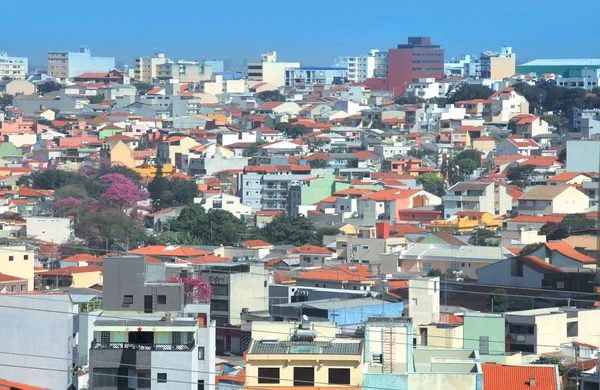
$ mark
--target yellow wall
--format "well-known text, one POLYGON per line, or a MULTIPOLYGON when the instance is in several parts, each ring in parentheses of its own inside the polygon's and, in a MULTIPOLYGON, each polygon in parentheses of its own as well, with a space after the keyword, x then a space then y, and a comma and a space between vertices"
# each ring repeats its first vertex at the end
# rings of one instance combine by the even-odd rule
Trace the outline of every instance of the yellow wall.
POLYGON ((28 290, 33 289, 34 273, 34 251, 27 251, 24 246, 11 246, 9 247, 0 247, 0 272, 4 274, 21 278, 26 279, 28 283, 28 290), (29 256, 27 260, 25 260, 25 256, 29 256), (13 261, 9 260, 12 255, 13 261))
POLYGON ((73 282, 71 286, 72 287, 87 288, 92 286, 95 284, 102 284, 102 275, 100 270, 95 272, 91 272, 77 273, 72 274, 73 282))
MULTIPOLYGON (((463 325, 452 328, 439 328, 434 325, 430 325, 428 326, 420 326, 419 329, 426 328, 427 330, 427 347, 448 348, 463 348, 463 325)), ((420 333, 416 335, 418 344, 421 342, 420 333)))
POLYGON ((135 161, 133 158, 132 153, 128 146, 126 146, 123 142, 119 141, 111 150, 110 156, 111 158, 111 165, 123 165, 129 168, 134 168, 136 165, 135 161))
POLYGON ((516 73, 516 56, 512 55, 511 57, 494 57, 490 58, 491 62, 491 75, 490 75, 492 79, 502 79, 506 78, 511 77, 516 73))
MULTIPOLYGON (((139 173, 142 177, 154 177, 156 173, 156 166, 154 165, 149 165, 151 166, 138 167, 134 168, 135 171, 139 173)), ((162 168, 163 174, 166 175, 170 174, 174 172, 173 165, 169 164, 166 164, 162 166, 162 168)))

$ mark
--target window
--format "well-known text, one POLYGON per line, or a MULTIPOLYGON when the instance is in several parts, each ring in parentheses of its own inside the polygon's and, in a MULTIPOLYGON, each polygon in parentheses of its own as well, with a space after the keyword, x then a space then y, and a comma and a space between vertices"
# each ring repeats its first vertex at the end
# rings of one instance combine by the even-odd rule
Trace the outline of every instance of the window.
POLYGON ((157 376, 157 383, 167 383, 167 373, 158 373, 157 376))
POLYGON ((123 305, 129 305, 133 304, 133 296, 131 295, 126 295, 124 296, 123 305))
POLYGON ((481 355, 485 355, 489 354, 489 336, 480 336, 479 339, 479 352, 481 355))
POLYGON ((350 369, 348 368, 329 368, 329 384, 350 384, 350 369))
POLYGON ((258 384, 280 384, 280 368, 258 368, 258 384))
POLYGON ((372 363, 381 364, 383 363, 383 355, 381 354, 373 354, 372 357, 372 363))
POLYGON ((27 288, 28 287, 24 284, 23 283, 20 287, 20 291, 23 292, 25 292, 27 288))
POLYGON ((205 349, 204 351, 204 347, 198 347, 198 360, 203 360, 205 359, 204 355, 205 349))
POLYGON ((10 289, 11 292, 16 292, 16 285, 12 285, 10 289))
POLYGON ((110 332, 108 331, 101 331, 100 334, 100 340, 101 344, 106 345, 110 343, 110 332))
POLYGON ((416 298, 412 298, 412 305, 417 305, 417 301, 418 302, 416 298))
POLYGON ((181 341, 182 337, 181 332, 172 332, 172 344, 181 344, 181 341))
POLYGON ((369 249, 369 246, 367 245, 362 245, 362 249, 367 250, 369 249))
POLYGON ((29 255, 24 255, 24 260, 28 260, 29 259, 29 255))
POLYGON ((158 295, 158 304, 166 304, 166 295, 158 295))
POLYGON ((204 390, 204 380, 198 380, 198 383, 197 390, 204 390))
POLYGON ((578 337, 578 323, 576 320, 575 322, 571 322, 567 323, 567 337, 578 337))
POLYGON ((423 270, 428 270, 432 269, 432 263, 430 262, 423 262, 423 267, 422 265, 423 270))
POLYGON ((524 334, 534 335, 534 326, 532 325, 511 324, 510 324, 509 327, 509 333, 524 334))
POLYGON ((9 261, 14 261, 14 256, 9 256, 9 261))
POLYGON ((512 258, 511 269, 511 276, 516 277, 523 277, 523 263, 516 258, 514 258, 513 260, 512 258))
POLYGON ((304 387, 308 386, 310 387, 314 387, 314 367, 294 367, 294 371, 293 386, 296 387, 304 387))
POLYGON ((119 375, 118 368, 94 368, 92 382, 94 387, 117 387, 119 384, 119 375))

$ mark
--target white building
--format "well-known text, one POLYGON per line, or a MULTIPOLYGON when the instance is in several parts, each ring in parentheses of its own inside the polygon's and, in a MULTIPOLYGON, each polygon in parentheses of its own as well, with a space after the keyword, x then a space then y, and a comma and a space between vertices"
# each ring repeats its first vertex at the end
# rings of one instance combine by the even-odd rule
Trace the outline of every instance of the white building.
POLYGON ((47 217, 28 217, 26 221, 27 236, 56 244, 60 244, 70 239, 74 236, 73 226, 73 222, 70 218, 47 217))
POLYGON ((209 194, 202 198, 195 198, 193 203, 198 203, 207 211, 214 209, 218 209, 228 211, 240 219, 244 215, 251 214, 251 207, 241 203, 241 199, 236 196, 223 193, 217 194, 209 194))
POLYGON ((285 85, 285 72, 287 68, 295 68, 300 67, 300 62, 277 62, 277 55, 275 51, 261 54, 261 62, 248 62, 247 67, 247 74, 248 80, 266 82, 274 85, 278 87, 285 85))
POLYGON ((470 55, 462 55, 458 58, 452 58, 444 62, 444 73, 446 77, 476 77, 479 71, 479 59, 474 57, 470 55))
POLYGON ((417 98, 426 100, 436 98, 445 98, 450 86, 450 83, 436 82, 434 78, 428 78, 426 79, 419 79, 419 81, 415 83, 410 84, 406 91, 406 96, 413 96, 417 98))
POLYGON ((348 69, 344 68, 324 67, 291 67, 285 69, 285 86, 295 86, 299 84, 309 85, 320 84, 328 86, 334 84, 342 84, 348 80, 348 69))
POLYGON ((377 49, 371 49, 367 55, 341 57, 337 58, 334 63, 334 67, 343 68, 348 69, 348 81, 353 82, 365 82, 367 78, 373 78, 374 76, 376 60, 375 62, 376 54, 380 51, 377 49))
POLYGON ((7 77, 11 79, 16 79, 25 80, 28 70, 28 57, 18 57, 8 56, 7 52, 0 51, 0 79, 7 77))
POLYGON ((108 72, 115 69, 115 57, 92 57, 90 49, 86 47, 81 47, 79 52, 48 52, 48 75, 62 79, 74 77, 89 72, 108 72))
POLYGON ((581 77, 559 77, 556 79, 556 83, 558 86, 572 88, 582 88, 590 91, 600 86, 600 69, 581 69, 581 77))

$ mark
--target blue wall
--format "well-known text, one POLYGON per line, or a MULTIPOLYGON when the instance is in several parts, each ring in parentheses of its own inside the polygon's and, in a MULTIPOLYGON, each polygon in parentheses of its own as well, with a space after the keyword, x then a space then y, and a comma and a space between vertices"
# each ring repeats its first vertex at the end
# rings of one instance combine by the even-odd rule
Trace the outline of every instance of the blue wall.
MULTIPOLYGON (((368 317, 381 317, 382 309, 381 303, 376 305, 371 305, 358 307, 344 308, 328 311, 328 319, 335 322, 340 325, 363 323, 368 317)), ((403 310, 403 302, 398 302, 392 303, 386 302, 383 306, 384 311, 383 315, 385 318, 396 317, 401 317, 403 310)))

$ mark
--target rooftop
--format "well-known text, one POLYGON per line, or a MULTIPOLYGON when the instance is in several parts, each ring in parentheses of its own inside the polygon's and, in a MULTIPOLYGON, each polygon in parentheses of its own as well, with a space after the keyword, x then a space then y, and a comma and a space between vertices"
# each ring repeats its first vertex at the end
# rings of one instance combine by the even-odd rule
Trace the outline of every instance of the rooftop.
POLYGON ((361 355, 361 341, 345 342, 326 342, 322 341, 306 342, 276 341, 278 342, 255 340, 251 346, 249 354, 315 354, 338 355, 361 355))

